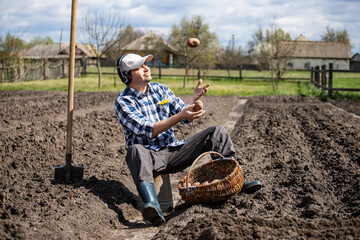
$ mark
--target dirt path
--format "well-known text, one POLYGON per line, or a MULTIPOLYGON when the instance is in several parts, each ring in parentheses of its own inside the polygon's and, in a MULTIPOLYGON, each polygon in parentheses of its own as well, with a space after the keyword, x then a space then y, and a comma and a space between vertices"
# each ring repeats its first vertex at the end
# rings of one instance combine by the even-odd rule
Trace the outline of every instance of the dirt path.
MULTIPOLYGON (((74 165, 85 165, 84 181, 73 185, 60 185, 53 182, 54 166, 61 165, 65 162, 66 93, 58 92, 7 91, 0 93, 0 129, 1 139, 0 152, 2 160, 0 164, 0 239, 212 239, 250 239, 255 238, 268 239, 281 238, 304 239, 312 238, 341 239, 360 239, 360 123, 359 102, 323 102, 309 97, 255 97, 249 98, 204 96, 203 100, 207 114, 192 125, 178 125, 174 131, 179 139, 184 138, 215 124, 224 125, 230 132, 247 179, 261 179, 265 187, 253 195, 240 194, 226 203, 189 205, 183 203, 173 189, 176 208, 167 218, 167 223, 156 229, 142 221, 140 212, 136 209, 138 197, 124 158, 126 152, 123 131, 115 116, 113 106, 117 93, 75 93, 74 134, 74 165)), ((184 172, 172 177, 173 184, 184 176, 184 172)), ((191 101, 189 96, 181 96, 185 102, 191 101)))

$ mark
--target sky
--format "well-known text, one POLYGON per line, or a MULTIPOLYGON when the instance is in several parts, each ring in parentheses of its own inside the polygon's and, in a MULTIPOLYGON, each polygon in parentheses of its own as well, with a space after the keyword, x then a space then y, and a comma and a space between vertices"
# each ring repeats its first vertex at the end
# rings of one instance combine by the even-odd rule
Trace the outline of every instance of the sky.
MULTIPOLYGON (((326 31, 327 26, 336 30, 347 30, 351 41, 352 53, 360 52, 360 0, 269 0, 145 0, 77 0, 77 42, 81 42, 80 22, 87 10, 95 10, 104 14, 111 12, 120 15, 124 25, 129 25, 146 33, 152 31, 167 40, 173 25, 178 25, 183 17, 201 16, 205 24, 209 25, 210 32, 216 33, 222 46, 228 45, 233 36, 236 45, 246 49, 247 45, 255 31, 261 26, 265 28, 274 20, 276 25, 289 33, 294 40, 301 34, 313 41, 321 41, 321 37, 326 31)), ((21 38, 28 42, 35 37, 42 37, 49 36, 56 42, 66 42, 70 42, 71 0, 0 0, 0 32, 3 37, 7 33, 16 34, 21 38)))

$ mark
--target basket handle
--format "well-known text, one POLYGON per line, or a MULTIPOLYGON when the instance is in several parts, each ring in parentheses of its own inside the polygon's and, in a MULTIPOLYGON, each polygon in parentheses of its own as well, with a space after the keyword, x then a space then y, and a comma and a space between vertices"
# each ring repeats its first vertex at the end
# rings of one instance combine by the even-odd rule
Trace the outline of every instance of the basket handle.
POLYGON ((207 154, 216 154, 220 156, 224 159, 224 156, 217 152, 213 151, 207 151, 209 152, 205 152, 198 156, 192 164, 188 172, 187 178, 186 181, 186 185, 187 189, 189 187, 188 184, 189 179, 190 175, 190 173, 192 169, 198 160, 199 160, 204 156, 207 154))

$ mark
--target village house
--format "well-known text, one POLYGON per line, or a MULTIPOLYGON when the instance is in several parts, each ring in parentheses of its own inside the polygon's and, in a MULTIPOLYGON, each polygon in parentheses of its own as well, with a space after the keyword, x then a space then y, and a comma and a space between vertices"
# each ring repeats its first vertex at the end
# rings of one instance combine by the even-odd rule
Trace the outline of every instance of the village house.
POLYGON ((173 67, 178 61, 176 54, 176 49, 154 33, 150 32, 137 39, 123 47, 122 50, 125 53, 136 53, 142 55, 153 54, 155 59, 147 64, 151 67, 159 67, 157 66, 166 67, 173 67))
POLYGON ((330 62, 333 64, 333 68, 339 70, 349 70, 350 66, 351 52, 350 44, 347 42, 314 41, 309 41, 305 36, 301 35, 294 41, 282 41, 282 46, 291 49, 288 53, 288 60, 287 64, 286 69, 291 70, 309 70, 313 67, 325 65, 328 67, 330 62))
MULTIPOLYGON (((24 53, 22 57, 24 60, 24 67, 23 71, 24 73, 24 80, 34 80, 51 79, 64 78, 68 77, 69 63, 69 59, 70 43, 64 43, 62 44, 39 44, 30 49, 24 53)), ((87 65, 96 65, 96 55, 89 44, 81 44, 77 43, 75 47, 75 67, 74 72, 75 76, 80 76, 81 72, 86 72, 87 65)))

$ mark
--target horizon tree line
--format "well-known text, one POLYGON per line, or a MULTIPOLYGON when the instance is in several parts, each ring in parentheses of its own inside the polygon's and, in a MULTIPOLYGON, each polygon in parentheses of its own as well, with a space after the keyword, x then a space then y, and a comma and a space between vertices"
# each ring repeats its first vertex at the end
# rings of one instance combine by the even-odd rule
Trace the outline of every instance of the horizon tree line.
MULTIPOLYGON (((278 86, 279 80, 284 73, 287 60, 285 56, 290 54, 292 49, 286 49, 279 44, 283 40, 292 40, 290 34, 286 32, 275 24, 275 20, 271 21, 268 27, 264 28, 260 26, 253 34, 245 49, 240 46, 235 44, 235 35, 233 34, 227 46, 221 46, 215 33, 210 32, 208 25, 201 16, 184 17, 178 23, 173 25, 167 42, 178 50, 177 54, 183 56, 184 60, 185 74, 183 87, 185 88, 190 69, 198 69, 204 77, 210 69, 215 67, 226 69, 230 77, 230 69, 239 69, 244 64, 252 60, 257 60, 261 69, 269 69, 271 73, 274 91, 278 86), (199 39, 201 43, 199 47, 192 49, 186 47, 186 40, 191 37, 195 37, 199 39)), ((101 88, 101 69, 100 60, 104 55, 109 59, 115 61, 123 53, 121 49, 129 43, 144 35, 146 33, 135 29, 130 25, 125 26, 124 22, 119 14, 113 13, 101 13, 95 10, 88 10, 81 21, 80 28, 80 34, 82 43, 90 44, 93 47, 90 49, 97 59, 98 81, 98 87, 101 88)), ((15 65, 19 63, 20 53, 38 44, 51 44, 55 43, 50 36, 40 37, 36 37, 27 43, 16 34, 12 34, 8 32, 5 37, 0 35, 0 67, 7 67, 15 65)), ((346 29, 342 30, 336 30, 328 26, 325 31, 321 36, 322 41, 341 41, 350 42, 350 38, 346 29)), ((116 86, 117 78, 115 63, 114 64, 114 85, 116 86)))

